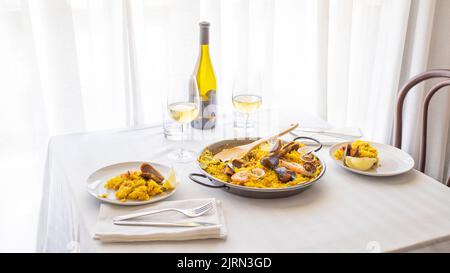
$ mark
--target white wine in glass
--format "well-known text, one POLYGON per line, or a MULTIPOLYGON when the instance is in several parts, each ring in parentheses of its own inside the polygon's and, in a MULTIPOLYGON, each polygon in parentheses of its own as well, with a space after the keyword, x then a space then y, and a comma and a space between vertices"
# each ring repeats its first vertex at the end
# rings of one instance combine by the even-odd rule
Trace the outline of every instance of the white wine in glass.
POLYGON ((181 147, 169 153, 168 157, 175 162, 180 163, 192 161, 195 157, 195 152, 184 149, 184 142, 187 125, 197 117, 199 113, 199 100, 198 89, 195 77, 191 77, 189 80, 181 77, 179 78, 172 78, 169 87, 167 99, 167 109, 171 118, 182 126, 182 136, 181 147))
POLYGON ((240 77, 236 78, 233 87, 232 103, 236 111, 240 113, 245 115, 245 138, 247 138, 247 129, 249 126, 248 122, 250 115, 258 110, 262 104, 261 87, 261 78, 259 73, 257 75, 249 79, 240 77))
POLYGON ((233 104, 235 109, 240 112, 245 114, 249 114, 256 111, 260 107, 262 103, 262 99, 260 96, 256 95, 238 95, 234 97, 233 98, 233 104))
POLYGON ((168 107, 171 118, 175 121, 179 123, 187 123, 193 120, 197 117, 199 111, 198 107, 196 103, 186 102, 177 102, 170 104, 168 107))

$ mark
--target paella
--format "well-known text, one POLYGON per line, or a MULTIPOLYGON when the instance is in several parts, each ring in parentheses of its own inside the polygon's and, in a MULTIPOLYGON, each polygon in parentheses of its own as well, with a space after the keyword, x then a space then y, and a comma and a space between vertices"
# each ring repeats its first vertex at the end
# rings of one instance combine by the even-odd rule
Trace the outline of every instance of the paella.
POLYGON ((237 185, 256 188, 285 188, 300 185, 312 181, 319 177, 323 169, 321 162, 303 143, 297 141, 285 142, 278 140, 272 144, 266 142, 253 149, 243 157, 225 161, 215 159, 213 153, 207 149, 202 152, 198 159, 201 168, 206 172, 215 178, 221 181, 237 185))
POLYGON ((335 159, 340 160, 344 159, 344 163, 347 167, 358 170, 363 171, 367 171, 375 168, 379 166, 380 162, 378 156, 378 152, 376 148, 372 146, 369 142, 361 140, 357 140, 350 143, 341 145, 339 148, 334 151, 334 155, 335 159))
MULTIPOLYGON (((104 184, 104 188, 106 189, 115 191, 115 197, 122 202, 126 202, 128 200, 133 200, 146 201, 153 197, 172 190, 174 189, 174 178, 169 177, 167 180, 158 170, 148 163, 145 162, 140 165, 140 170, 129 170, 110 179, 104 184)), ((102 198, 107 198, 109 194, 105 193, 98 196, 102 198)))

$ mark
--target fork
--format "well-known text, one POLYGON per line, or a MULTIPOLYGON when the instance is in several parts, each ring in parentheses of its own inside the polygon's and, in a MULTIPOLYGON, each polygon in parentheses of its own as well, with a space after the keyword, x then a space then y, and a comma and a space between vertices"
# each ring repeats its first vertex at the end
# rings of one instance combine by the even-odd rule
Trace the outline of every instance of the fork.
POLYGON ((162 212, 173 211, 179 212, 187 216, 192 218, 200 216, 211 210, 213 207, 213 202, 211 201, 195 208, 185 209, 169 208, 151 211, 142 212, 124 215, 118 216, 113 219, 115 222, 139 217, 149 215, 160 213, 162 212))

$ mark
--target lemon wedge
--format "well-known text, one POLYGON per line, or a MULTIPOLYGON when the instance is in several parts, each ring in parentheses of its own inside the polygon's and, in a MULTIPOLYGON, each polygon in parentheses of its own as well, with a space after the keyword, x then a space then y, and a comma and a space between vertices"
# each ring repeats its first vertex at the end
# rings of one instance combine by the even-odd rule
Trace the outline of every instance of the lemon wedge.
POLYGON ((345 158, 345 162, 348 167, 359 170, 364 171, 366 171, 372 168, 377 161, 377 159, 376 158, 360 157, 362 158, 348 156, 345 158))
POLYGON ((166 189, 167 190, 171 190, 175 188, 176 180, 175 172, 174 172, 173 168, 171 168, 168 175, 167 179, 164 182, 162 187, 166 189))

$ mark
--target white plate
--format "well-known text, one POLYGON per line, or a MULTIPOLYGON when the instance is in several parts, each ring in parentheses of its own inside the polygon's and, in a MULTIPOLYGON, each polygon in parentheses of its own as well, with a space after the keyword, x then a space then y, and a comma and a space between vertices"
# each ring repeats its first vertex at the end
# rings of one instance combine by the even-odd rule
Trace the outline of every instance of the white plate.
MULTIPOLYGON (((110 179, 116 176, 129 170, 139 170, 140 165, 145 162, 139 161, 133 162, 127 162, 119 163, 107 166, 97 170, 89 176, 87 180, 87 184, 88 192, 95 197, 100 200, 109 203, 120 205, 130 206, 137 205, 142 205, 157 202, 169 197, 176 191, 178 185, 176 184, 174 189, 160 194, 152 197, 146 201, 139 201, 127 200, 126 202, 122 202, 116 199, 115 194, 114 196, 115 191, 104 188, 104 184, 110 179), (98 196, 105 193, 109 195, 105 198, 98 196)), ((171 168, 167 166, 156 163, 150 162, 148 163, 154 166, 164 177, 168 177, 169 172, 171 168)))
POLYGON ((342 160, 335 159, 334 154, 335 150, 336 150, 343 145, 349 144, 352 142, 344 142, 333 145, 329 150, 329 154, 335 163, 348 170, 352 172, 364 175, 373 176, 392 176, 404 173, 412 169, 414 165, 414 160, 410 155, 403 151, 395 147, 388 145, 369 141, 370 145, 374 147, 378 150, 379 166, 375 168, 371 169, 367 171, 362 171, 354 169, 344 166, 342 160))

